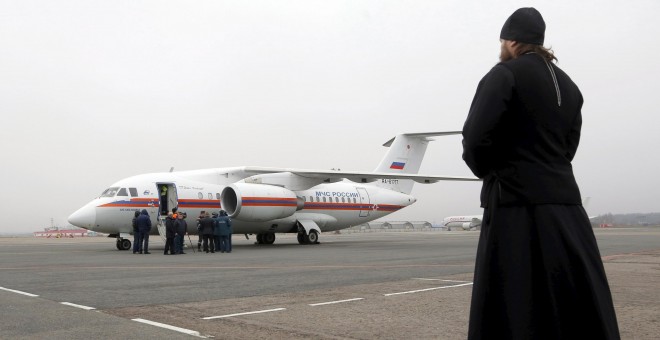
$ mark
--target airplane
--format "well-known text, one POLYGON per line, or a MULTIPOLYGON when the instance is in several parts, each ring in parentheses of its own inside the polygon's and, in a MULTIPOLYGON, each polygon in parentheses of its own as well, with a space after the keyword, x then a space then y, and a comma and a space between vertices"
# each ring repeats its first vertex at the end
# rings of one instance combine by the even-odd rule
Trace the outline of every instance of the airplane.
MULTIPOLYGON (((450 216, 443 219, 442 224, 444 226, 449 230, 459 230, 459 228, 465 230, 471 230, 480 229, 482 222, 483 213, 482 215, 453 216, 450 216)), ((585 197, 582 202, 583 206, 586 210, 590 202, 591 197, 585 197)), ((590 220, 598 216, 589 216, 590 220)))
MULTIPOLYGON (((250 166, 179 171, 144 174, 122 179, 111 185, 97 197, 70 215, 68 221, 73 225, 114 237, 119 250, 131 250, 131 242, 128 238, 132 231, 131 222, 135 211, 147 210, 152 221, 152 234, 162 233, 165 216, 174 207, 192 217, 205 212, 225 210, 232 220, 234 234, 256 234, 257 244, 273 244, 277 233, 296 233, 299 244, 318 244, 320 232, 331 232, 372 221, 404 208, 416 202, 416 198, 410 195, 414 183, 430 184, 440 181, 480 181, 472 177, 430 176, 417 174, 431 137, 460 134, 461 130, 444 132, 398 134, 383 145, 390 148, 374 172, 363 172, 256 167, 250 166)), ((196 224, 189 220, 187 233, 197 234, 196 224)))
POLYGON ((466 216, 450 216, 443 219, 442 224, 445 227, 449 230, 457 230, 461 229, 466 230, 476 229, 480 227, 482 223, 482 219, 483 215, 470 215, 466 216))

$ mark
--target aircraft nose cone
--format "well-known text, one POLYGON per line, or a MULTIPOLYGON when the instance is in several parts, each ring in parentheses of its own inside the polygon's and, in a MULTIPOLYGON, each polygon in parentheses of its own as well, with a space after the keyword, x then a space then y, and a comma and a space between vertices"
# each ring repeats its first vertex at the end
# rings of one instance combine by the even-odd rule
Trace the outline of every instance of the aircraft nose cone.
POLYGON ((90 206, 86 206, 81 208, 72 214, 68 218, 68 222, 73 225, 79 227, 88 229, 94 227, 96 220, 96 212, 94 208, 90 206))

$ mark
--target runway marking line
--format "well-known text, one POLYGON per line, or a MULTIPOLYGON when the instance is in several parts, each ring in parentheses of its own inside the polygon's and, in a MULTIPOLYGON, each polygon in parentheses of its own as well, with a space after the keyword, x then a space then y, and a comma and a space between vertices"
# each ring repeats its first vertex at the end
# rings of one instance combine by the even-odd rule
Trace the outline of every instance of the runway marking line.
POLYGON ((449 282, 466 283, 470 283, 471 281, 450 280, 443 279, 425 278, 412 278, 415 280, 421 280, 436 281, 449 282))
POLYGON ((139 318, 132 319, 132 321, 134 321, 147 324, 154 326, 163 328, 171 330, 190 335, 202 338, 207 338, 203 336, 201 336, 199 332, 187 329, 174 326, 166 324, 148 320, 139 318))
POLYGON ((207 320, 230 317, 246 315, 256 314, 279 311, 286 310, 286 308, 276 308, 274 309, 264 310, 249 312, 231 314, 218 316, 205 317, 201 319, 207 320))
POLYGON ((86 310, 94 310, 97 308, 81 305, 68 302, 60 302, 61 304, 78 308, 86 310))
POLYGON ((455 285, 436 287, 424 289, 416 290, 401 292, 392 293, 386 294, 382 294, 385 296, 390 296, 408 294, 430 291, 440 289, 451 288, 465 286, 471 285, 474 283, 470 282, 468 283, 464 283, 455 285))
POLYGON ((2 287, 0 287, 0 290, 2 290, 15 293, 24 295, 32 297, 38 297, 39 295, 29 293, 17 290, 10 289, 2 287))
POLYGON ((351 299, 341 300, 326 302, 311 304, 308 305, 310 306, 319 306, 333 304, 348 302, 362 300, 365 298, 355 298, 351 299))

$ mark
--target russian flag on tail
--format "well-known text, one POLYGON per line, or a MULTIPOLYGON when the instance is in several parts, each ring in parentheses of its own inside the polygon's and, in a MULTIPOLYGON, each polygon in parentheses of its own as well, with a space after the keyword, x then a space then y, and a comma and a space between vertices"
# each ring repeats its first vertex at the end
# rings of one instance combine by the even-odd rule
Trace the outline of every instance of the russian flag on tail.
POLYGON ((390 169, 404 170, 405 163, 401 162, 393 162, 390 167, 390 169))

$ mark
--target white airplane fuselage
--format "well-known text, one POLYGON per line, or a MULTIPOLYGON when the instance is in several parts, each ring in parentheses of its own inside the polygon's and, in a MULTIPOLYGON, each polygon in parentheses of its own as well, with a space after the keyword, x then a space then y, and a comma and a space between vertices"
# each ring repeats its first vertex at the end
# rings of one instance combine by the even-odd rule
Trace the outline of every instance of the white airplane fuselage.
POLYGON ((415 203, 416 199, 410 193, 414 183, 429 184, 444 180, 459 181, 474 181, 479 179, 467 177, 429 176, 417 174, 431 136, 460 135, 460 131, 444 132, 399 134, 384 144, 389 150, 373 172, 336 171, 283 168, 244 167, 207 169, 175 172, 156 173, 133 176, 114 183, 99 196, 69 216, 70 223, 79 227, 117 237, 117 248, 123 250, 130 249, 130 241, 124 237, 132 233, 132 220, 136 211, 146 210, 152 221, 151 234, 164 233, 163 217, 174 208, 187 214, 188 234, 197 234, 197 218, 202 211, 209 213, 225 210, 232 221, 234 234, 257 234, 257 243, 262 244, 273 244, 276 233, 297 233, 299 244, 317 244, 320 232, 335 231, 375 220, 415 203))
MULTIPOLYGON (((111 192, 96 198, 72 214, 69 220, 72 224, 93 231, 111 234, 132 233, 131 222, 135 211, 147 210, 154 226, 161 211, 161 200, 159 196, 159 185, 168 184, 175 188, 176 196, 168 210, 176 206, 179 212, 187 212, 188 232, 195 235, 197 231, 195 220, 201 211, 214 212, 221 210, 220 195, 227 186, 235 182, 234 178, 223 178, 222 174, 232 173, 231 169, 210 169, 181 172, 145 174, 120 180, 110 186, 111 192), (218 179, 218 184, 192 180, 187 175, 196 178, 201 176, 218 179)), ((368 222, 380 218, 414 203, 416 199, 410 195, 366 184, 347 182, 320 184, 305 190, 294 191, 299 201, 302 201, 302 208, 289 216, 265 221, 255 221, 232 218, 234 234, 284 233, 293 231, 297 220, 313 220, 324 232, 338 230, 368 222)), ((259 197, 267 203, 255 203, 255 208, 270 209, 278 209, 278 197, 259 197)), ((151 234, 157 234, 156 228, 152 228, 151 234)))

